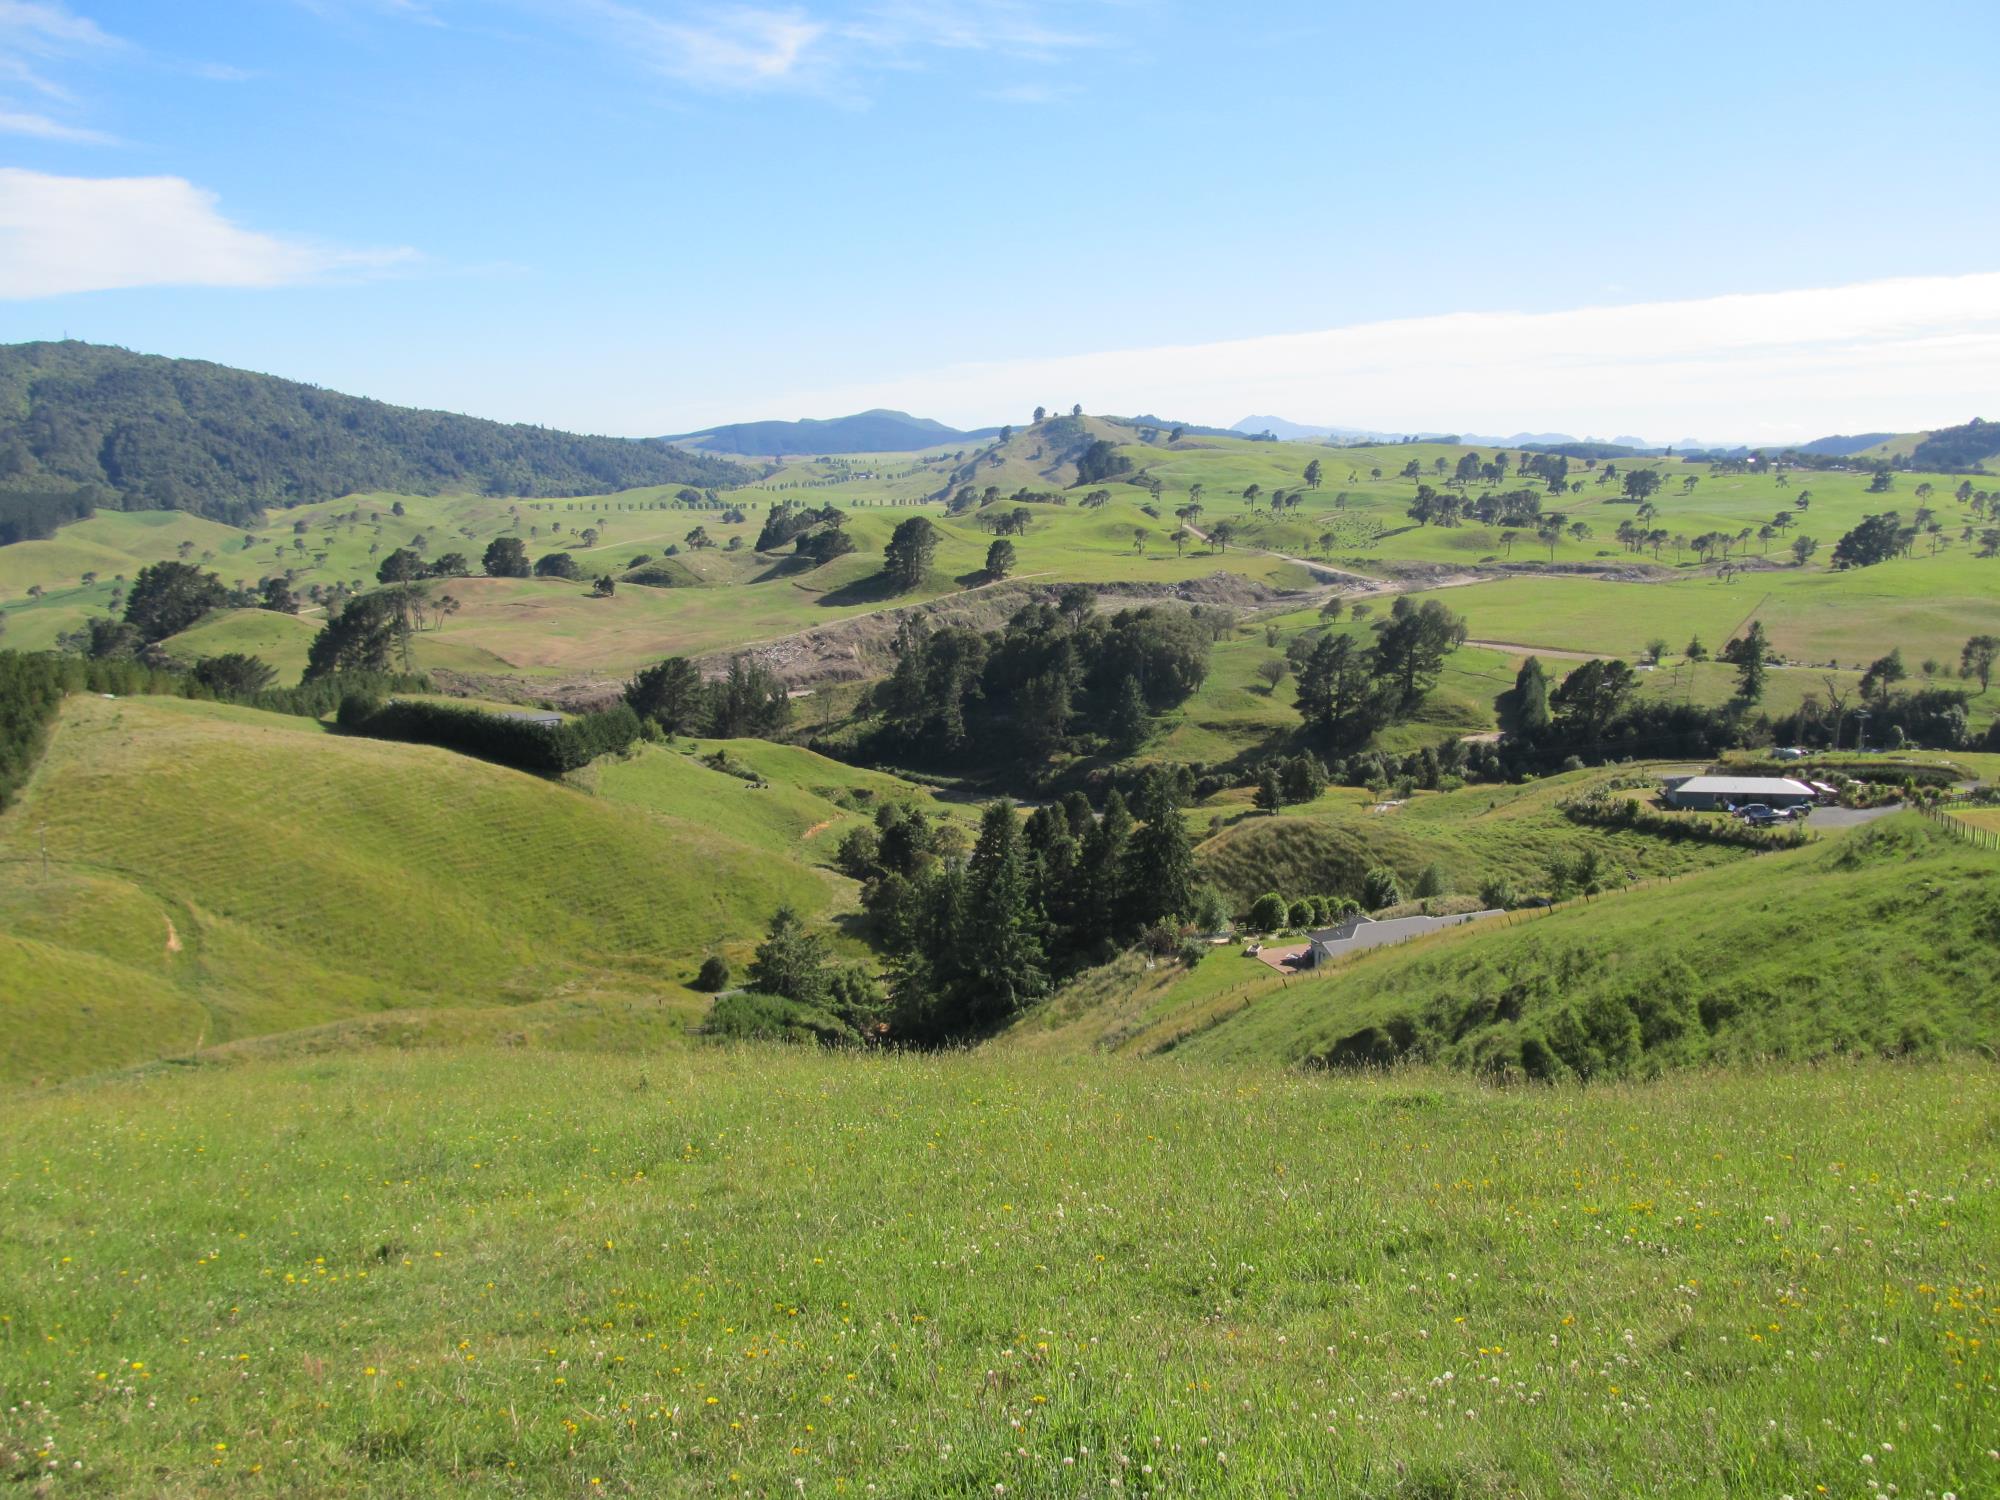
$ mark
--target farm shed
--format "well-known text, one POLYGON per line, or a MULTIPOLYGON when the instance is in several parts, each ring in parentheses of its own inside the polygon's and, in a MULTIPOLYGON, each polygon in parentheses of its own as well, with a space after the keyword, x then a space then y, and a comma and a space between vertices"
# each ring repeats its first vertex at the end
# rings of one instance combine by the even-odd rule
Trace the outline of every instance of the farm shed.
POLYGON ((1761 803, 1775 810, 1815 802, 1819 798, 1811 787, 1802 782, 1786 778, 1744 777, 1710 775, 1693 777, 1666 784, 1665 794, 1669 803, 1679 809, 1714 811, 1761 803))

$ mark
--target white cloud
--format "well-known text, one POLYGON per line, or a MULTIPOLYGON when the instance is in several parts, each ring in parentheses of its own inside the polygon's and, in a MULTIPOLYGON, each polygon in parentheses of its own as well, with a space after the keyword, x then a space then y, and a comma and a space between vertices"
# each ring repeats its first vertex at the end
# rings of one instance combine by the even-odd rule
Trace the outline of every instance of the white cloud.
POLYGON ((74 15, 58 4, 34 3, 30 0, 0 0, 0 41, 9 46, 46 53, 56 51, 117 45, 116 40, 87 18, 74 15))
POLYGON ((353 251, 329 248, 240 228, 218 214, 215 195, 177 177, 89 178, 55 176, 14 168, 0 168, 0 299, 25 299, 79 292, 156 286, 267 287, 318 281, 344 273, 381 271, 416 259, 409 249, 353 251))
POLYGON ((1986 415, 2000 393, 2000 272, 1952 277, 1910 277, 1828 288, 1586 308, 1551 313, 1467 312, 1235 340, 945 367, 896 379, 784 395, 763 407, 829 413, 890 405, 961 423, 989 422, 1037 404, 1082 401, 1090 411, 1140 412, 1224 425, 1254 410, 1298 420, 1396 431, 1443 430, 1508 433, 1524 429, 1767 442, 1805 439, 1839 430, 1910 429, 1986 415))
POLYGON ((1098 45, 1098 38, 1044 24, 1036 7, 1021 0, 884 0, 836 15, 788 7, 670 3, 659 0, 584 0, 574 5, 529 0, 559 19, 590 19, 655 71, 692 86, 718 92, 794 90, 852 102, 865 74, 922 67, 927 55, 945 52, 989 52, 1017 59, 1046 61, 1082 47, 1098 45))
POLYGON ((794 9, 778 11, 739 6, 673 18, 661 17, 621 4, 601 3, 593 8, 631 43, 650 66, 682 81, 717 90, 751 90, 794 83, 819 72, 824 59, 815 50, 829 29, 794 9))
MULTIPOLYGON (((49 65, 76 56, 119 52, 125 45, 87 18, 75 15, 59 4, 35 3, 31 0, 0 0, 0 80, 29 90, 46 100, 74 104, 74 95, 48 74, 49 65)), ((19 109, 0 99, 0 132, 68 143, 112 144, 113 138, 101 132, 63 122, 38 111, 19 109)))
POLYGON ((64 124, 41 114, 0 109, 0 133, 22 135, 42 139, 81 144, 116 144, 116 138, 99 131, 64 124))

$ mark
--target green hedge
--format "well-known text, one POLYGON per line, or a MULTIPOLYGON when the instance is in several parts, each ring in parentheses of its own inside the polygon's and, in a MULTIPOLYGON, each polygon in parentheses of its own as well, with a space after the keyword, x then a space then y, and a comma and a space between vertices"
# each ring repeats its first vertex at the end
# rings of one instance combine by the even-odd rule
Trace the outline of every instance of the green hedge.
POLYGON ((1806 827, 1795 823, 1783 828, 1764 828, 1740 822, 1733 818, 1702 818, 1683 813, 1664 813, 1642 806, 1637 799, 1614 796, 1591 796, 1562 803, 1562 810, 1572 821, 1598 827, 1631 829, 1671 840, 1703 842, 1761 850, 1790 848, 1807 841, 1806 827))
POLYGON ((337 721, 343 729, 371 737, 437 746, 532 772, 553 775, 581 768, 600 755, 626 750, 640 735, 640 721, 634 712, 622 703, 606 711, 582 715, 554 727, 458 705, 402 700, 383 701, 370 693, 350 693, 340 701, 337 721))

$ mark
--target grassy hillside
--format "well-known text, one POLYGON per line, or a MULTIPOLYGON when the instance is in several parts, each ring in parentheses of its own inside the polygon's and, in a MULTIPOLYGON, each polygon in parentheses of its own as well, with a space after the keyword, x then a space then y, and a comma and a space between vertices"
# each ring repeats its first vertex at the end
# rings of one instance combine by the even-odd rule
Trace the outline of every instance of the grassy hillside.
POLYGON ((1590 1089, 1499 1091, 1421 1072, 1374 1080, 982 1056, 853 1058, 705 1048, 676 1059, 462 1052, 296 1060, 224 1070, 176 1069, 7 1100, 0 1164, 8 1233, 0 1239, 0 1464, 55 1494, 399 1495, 1285 1495, 1437 1497, 1864 1493, 1863 1477, 1913 1496, 1993 1490, 1993 1077, 1979 1064, 1759 1070, 1590 1089))
POLYGON ((1417 1055, 1460 1068, 1593 1074, 1639 1072, 1708 1061, 2000 1047, 2000 1002, 1989 979, 2000 959, 2000 865, 1908 814, 1806 847, 1497 923, 1483 923, 1344 962, 1319 976, 1282 982, 1225 953, 1185 971, 1051 1002, 1047 1012, 1022 1023, 1023 1035, 1055 1031, 1038 1046, 1161 1048, 1208 1060, 1353 1063, 1417 1055))
POLYGON ((1312 803, 1290 805, 1276 816, 1253 811, 1249 790, 1225 791, 1191 811, 1192 823, 1220 825, 1196 850, 1205 874, 1244 908, 1261 893, 1358 895, 1367 870, 1381 864, 1396 870, 1406 887, 1429 865, 1438 864, 1454 891, 1470 893, 1489 877, 1508 880, 1524 893, 1544 888, 1552 856, 1572 857, 1587 843, 1617 878, 1627 880, 1681 874, 1748 857, 1740 850, 1692 841, 1671 842, 1634 830, 1585 829, 1564 816, 1560 804, 1595 789, 1656 778, 1670 767, 1643 764, 1561 774, 1522 785, 1474 784, 1449 792, 1417 792, 1405 803, 1383 803, 1364 789, 1334 787, 1312 803))
POLYGON ((47 757, 23 799, 0 822, 0 980, 12 1041, 0 1065, 9 1079, 60 1077, 216 1044, 386 1013, 421 1035, 427 1008, 485 1012, 473 1031, 498 1035, 523 1030, 509 1008, 561 1000, 644 1001, 643 1028, 682 1027, 701 1006, 680 988, 704 954, 717 948, 742 957, 780 901, 817 913, 851 903, 851 884, 809 867, 771 837, 761 815, 789 792, 747 793, 759 812, 732 815, 716 774, 658 750, 607 775, 673 790, 614 801, 437 750, 327 734, 314 722, 178 700, 76 700, 67 703, 47 757))
POLYGON ((275 669, 280 686, 296 682, 305 669, 311 644, 324 623, 324 617, 291 615, 260 609, 241 609, 215 612, 190 629, 165 640, 161 647, 175 659, 193 663, 207 657, 236 653, 257 656, 275 669))

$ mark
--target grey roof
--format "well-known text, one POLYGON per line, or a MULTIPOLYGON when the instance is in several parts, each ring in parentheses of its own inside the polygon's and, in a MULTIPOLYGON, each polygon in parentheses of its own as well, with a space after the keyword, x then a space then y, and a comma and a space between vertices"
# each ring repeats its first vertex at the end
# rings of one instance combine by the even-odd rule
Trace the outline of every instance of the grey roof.
POLYGON ((1351 929, 1344 926, 1312 934, 1312 947, 1316 955, 1322 952, 1330 958, 1389 944, 1479 919, 1503 914, 1498 908, 1474 912, 1437 916, 1419 915, 1378 920, 1363 919, 1351 929))
POLYGON ((1363 925, 1371 923, 1373 919, 1364 914, 1357 914, 1349 917, 1330 927, 1309 932, 1309 940, 1315 942, 1326 942, 1341 941, 1352 937, 1356 930, 1363 925))
POLYGON ((1796 780, 1784 778, 1735 777, 1728 776, 1696 776, 1681 782, 1672 789, 1677 792, 1716 795, 1730 797, 1752 797, 1770 795, 1810 797, 1814 795, 1812 788, 1796 780))

